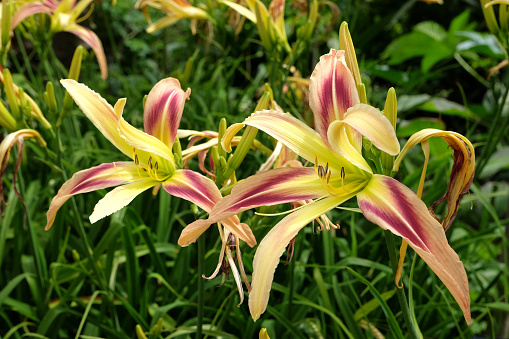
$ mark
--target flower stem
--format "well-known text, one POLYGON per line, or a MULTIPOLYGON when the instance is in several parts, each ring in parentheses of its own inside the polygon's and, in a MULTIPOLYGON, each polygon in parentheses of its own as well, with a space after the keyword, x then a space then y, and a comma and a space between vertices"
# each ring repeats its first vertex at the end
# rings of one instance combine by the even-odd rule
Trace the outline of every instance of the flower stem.
POLYGON ((204 240, 205 242, 203 235, 197 239, 198 247, 198 302, 197 319, 197 323, 196 338, 199 339, 202 337, 203 316, 204 310, 204 280, 202 276, 204 272, 204 259, 205 251, 204 240))
MULTIPOLYGON (((400 305, 404 320, 408 329, 410 338, 419 338, 418 333, 411 319, 411 316, 407 300, 406 295, 403 288, 397 288, 397 294, 398 300, 400 305)), ((389 230, 384 231, 385 236, 392 268, 394 275, 396 274, 398 265, 398 261, 395 252, 396 246, 395 248, 394 236, 389 230)))

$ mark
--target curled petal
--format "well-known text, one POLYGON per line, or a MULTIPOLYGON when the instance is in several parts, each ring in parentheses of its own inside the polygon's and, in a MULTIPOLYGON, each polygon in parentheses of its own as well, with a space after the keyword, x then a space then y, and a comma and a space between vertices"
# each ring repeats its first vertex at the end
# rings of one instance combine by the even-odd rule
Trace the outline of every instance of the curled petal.
MULTIPOLYGON (((260 173, 250 177, 238 183, 233 189, 231 194, 221 199, 211 211, 208 219, 198 220, 187 226, 183 231, 178 241, 179 245, 184 246, 201 234, 212 224, 220 221, 225 224, 224 220, 248 209, 260 206, 274 205, 291 202, 316 198, 328 195, 328 193, 322 186, 318 177, 312 168, 297 168, 280 168, 260 173)), ((245 238, 238 236, 243 240, 250 244, 245 238)))
POLYGON ((453 151, 454 164, 451 173, 447 191, 442 198, 437 201, 432 205, 431 210, 433 213, 438 204, 447 201, 447 211, 442 222, 443 227, 447 230, 456 216, 461 198, 468 192, 472 183, 475 171, 475 156, 474 147, 467 138, 460 134, 453 132, 434 129, 424 129, 412 135, 395 161, 393 170, 397 171, 402 160, 405 157, 409 150, 419 143, 422 143, 432 137, 441 137, 449 146, 453 151))
POLYGON ((466 321, 470 325, 470 300, 468 282, 464 267, 458 256, 448 244, 444 229, 429 213, 427 207, 417 195, 404 185, 387 176, 375 175, 362 192, 358 194, 358 203, 361 210, 367 219, 385 229, 405 239, 410 245, 438 276, 449 290, 463 311, 466 321))
POLYGON ((45 228, 47 231, 51 227, 55 219, 56 214, 60 207, 71 197, 76 194, 85 193, 101 189, 120 185, 135 180, 139 180, 137 168, 135 164, 131 162, 118 162, 114 163, 105 163, 95 167, 77 172, 67 181, 61 187, 56 196, 52 200, 47 215, 47 224, 45 228))
MULTIPOLYGON (((119 134, 117 128, 118 122, 118 118, 117 114, 111 105, 97 93, 86 86, 71 79, 60 80, 62 84, 86 116, 110 142, 122 152, 131 158, 133 157, 133 150, 132 146, 128 145, 124 139, 119 134)), ((115 108, 123 109, 123 103, 120 107, 116 105, 115 108)))
POLYGON ((348 109, 343 121, 369 140, 379 149, 391 155, 397 155, 401 149, 393 127, 387 118, 377 109, 371 106, 364 104, 359 104, 348 109))
POLYGON ((252 287, 249 297, 249 307, 252 318, 256 321, 265 310, 267 306, 274 274, 280 258, 291 239, 293 239, 302 228, 313 220, 355 195, 355 193, 350 193, 345 195, 330 197, 324 199, 310 204, 294 212, 286 217, 273 227, 261 242, 255 254, 253 262, 252 287))
POLYGON ((116 188, 106 194, 96 205, 93 212, 89 218, 91 223, 94 223, 99 220, 116 212, 127 205, 137 196, 143 192, 159 183, 158 181, 152 180, 147 178, 147 179, 129 183, 116 188))
MULTIPOLYGON (((5 203, 4 199, 3 190, 3 177, 7 167, 10 156, 10 152, 13 146, 17 143, 18 151, 18 156, 15 167, 14 172, 13 184, 15 187, 15 182, 16 174, 18 170, 21 163, 21 155, 22 155, 24 139, 28 139, 30 138, 37 139, 41 147, 46 147, 46 143, 39 133, 37 131, 30 129, 23 129, 9 134, 4 138, 0 144, 0 203, 5 203)), ((14 187, 16 194, 20 197, 16 190, 16 188, 14 187)))
POLYGON ((186 98, 189 99, 190 89, 185 92, 182 90, 178 80, 174 78, 167 78, 158 82, 149 93, 145 102, 144 115, 144 128, 147 133, 159 139, 171 149, 175 139, 182 115, 186 98))
POLYGON ((11 30, 13 30, 24 20, 30 16, 34 14, 41 13, 45 13, 51 16, 52 10, 48 5, 36 1, 35 2, 31 2, 24 5, 19 8, 15 13, 12 18, 11 25, 11 30))
POLYGON ((100 68, 101 74, 102 79, 106 79, 108 75, 108 71, 106 58, 102 44, 98 36, 94 32, 89 29, 79 25, 75 24, 71 24, 65 27, 65 31, 69 32, 77 36, 83 40, 87 44, 91 47, 95 54, 100 68))
POLYGON ((23 129, 9 134, 4 138, 0 144, 0 172, 4 172, 3 171, 7 165, 9 158, 11 149, 18 140, 32 138, 37 140, 42 147, 46 147, 46 143, 39 133, 35 130, 31 129, 23 129))
MULTIPOLYGON (((330 124, 336 120, 342 120, 347 110, 360 102, 354 79, 350 71, 346 65, 344 51, 337 51, 332 48, 329 53, 321 57, 310 78, 310 85, 309 89, 310 101, 310 106, 314 115, 316 129, 325 143, 330 147, 327 135, 330 124)), ((354 147, 359 151, 362 144, 361 136, 357 136, 357 140, 354 141, 354 147)))
POLYGON ((334 150, 337 154, 346 159, 352 164, 369 173, 373 173, 372 172, 371 168, 363 157, 352 144, 350 139, 348 137, 346 129, 350 127, 345 125, 344 121, 336 120, 329 125, 328 137, 329 139, 329 144, 332 150, 334 150))

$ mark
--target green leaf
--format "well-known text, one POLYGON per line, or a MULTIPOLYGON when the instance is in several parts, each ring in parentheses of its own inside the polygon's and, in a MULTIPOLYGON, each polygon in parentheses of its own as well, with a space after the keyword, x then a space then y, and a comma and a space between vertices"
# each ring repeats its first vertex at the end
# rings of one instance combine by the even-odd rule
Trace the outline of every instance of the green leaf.
POLYGON ((431 96, 427 94, 420 94, 416 95, 404 95, 398 96, 397 107, 398 111, 398 115, 404 112, 410 111, 423 104, 427 102, 431 99, 431 96))
POLYGON ((496 39, 492 34, 486 33, 471 32, 463 31, 456 32, 456 36, 461 37, 467 38, 467 40, 460 42, 456 47, 456 51, 461 52, 468 51, 472 51, 486 55, 492 57, 503 58, 504 54, 499 45, 496 39))
POLYGON ((504 312, 509 312, 509 305, 508 303, 500 302, 492 302, 494 303, 489 303, 485 304, 485 306, 493 310, 496 310, 504 312))
POLYGON ((482 179, 488 178, 500 171, 500 170, 509 168, 509 147, 507 146, 498 150, 491 156, 483 170, 480 177, 482 179))
POLYGON ((357 279, 368 287, 371 293, 378 301, 386 317, 393 336, 397 338, 404 338, 400 328, 396 319, 394 315, 389 307, 381 295, 375 287, 366 279, 356 272, 347 266, 346 269, 350 271, 357 279))
POLYGON ((470 15, 470 10, 466 10, 454 18, 450 23, 448 32, 449 34, 453 34, 458 31, 463 30, 469 30, 469 29, 468 25, 470 21, 469 19, 470 15))
POLYGON ((447 32, 446 31, 442 26, 437 23, 433 21, 426 21, 418 23, 414 26, 413 31, 422 33, 432 38, 437 41, 441 41, 445 40, 447 36, 447 32))
POLYGON ((0 292, 0 306, 2 305, 4 301, 14 289, 15 288, 19 285, 21 281, 25 279, 29 276, 33 276, 32 274, 28 273, 24 273, 18 275, 10 280, 6 285, 0 292))
POLYGON ((419 106, 418 109, 430 112, 438 113, 446 115, 458 116, 464 118, 478 119, 478 116, 477 116, 467 108, 457 103, 448 100, 444 98, 434 98, 426 103, 419 106))
MULTIPOLYGON (((436 50, 440 51, 440 55, 443 55, 442 51, 450 49, 447 46, 431 37, 421 32, 412 32, 398 38, 388 45, 383 54, 384 56, 389 58, 388 65, 400 64, 407 60, 417 57, 422 57, 426 55, 435 53, 436 50)), ((450 52, 451 56, 453 55, 452 49, 450 52)))
MULTIPOLYGON (((374 298, 373 299, 364 304, 363 306, 356 311, 354 315, 354 320, 359 321, 365 317, 366 317, 373 311, 380 307, 380 303, 379 303, 378 299, 374 298)), ((390 290, 392 291, 387 291, 381 294, 382 299, 386 301, 390 299, 394 294, 397 290, 390 290)))

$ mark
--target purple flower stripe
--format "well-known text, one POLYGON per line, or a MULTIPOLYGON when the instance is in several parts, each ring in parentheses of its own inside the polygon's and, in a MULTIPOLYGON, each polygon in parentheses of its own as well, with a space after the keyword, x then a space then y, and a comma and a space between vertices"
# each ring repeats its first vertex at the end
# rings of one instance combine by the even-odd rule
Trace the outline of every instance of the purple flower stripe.
POLYGON ((216 202, 221 198, 221 194, 213 182, 209 179, 195 172, 188 170, 179 170, 173 177, 163 184, 164 189, 170 194, 190 201, 196 204, 201 208, 208 212, 212 209, 216 202))
POLYGON ((116 186, 124 183, 127 181, 119 177, 111 177, 111 171, 115 166, 111 163, 105 163, 90 169, 82 171, 84 173, 77 172, 74 177, 74 180, 71 179, 68 183, 78 181, 68 193, 72 195, 80 193, 93 191, 107 187, 116 186))
POLYGON ((350 71, 341 61, 337 60, 336 62, 334 74, 335 78, 334 84, 335 88, 335 93, 330 94, 335 95, 337 102, 336 101, 337 107, 341 115, 340 119, 343 119, 343 115, 349 108, 354 106, 359 103, 357 91, 353 77, 350 71))
POLYGON ((158 138, 170 147, 173 143, 175 139, 182 115, 184 103, 187 95, 181 88, 178 80, 171 78, 160 81, 155 85, 149 94, 146 103, 144 115, 144 123, 146 132, 158 138))

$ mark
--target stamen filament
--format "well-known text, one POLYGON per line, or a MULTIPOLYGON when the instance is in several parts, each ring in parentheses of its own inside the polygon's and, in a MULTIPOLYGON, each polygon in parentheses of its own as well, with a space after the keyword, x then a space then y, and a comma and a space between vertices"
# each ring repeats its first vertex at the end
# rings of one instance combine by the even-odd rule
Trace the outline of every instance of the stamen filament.
POLYGON ((131 182, 135 180, 129 179, 127 179, 121 175, 117 167, 116 168, 116 164, 114 161, 113 163, 115 170, 116 171, 118 176, 123 180, 128 181, 126 182, 131 182))

